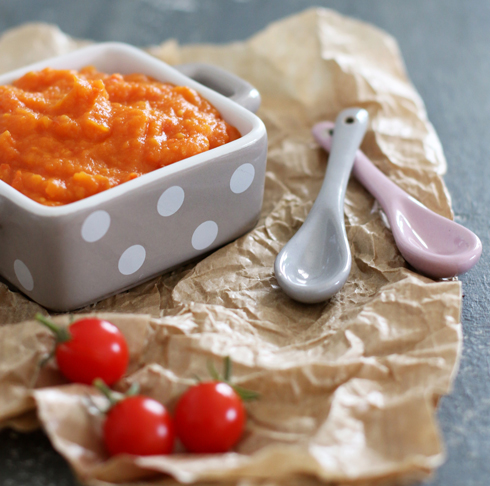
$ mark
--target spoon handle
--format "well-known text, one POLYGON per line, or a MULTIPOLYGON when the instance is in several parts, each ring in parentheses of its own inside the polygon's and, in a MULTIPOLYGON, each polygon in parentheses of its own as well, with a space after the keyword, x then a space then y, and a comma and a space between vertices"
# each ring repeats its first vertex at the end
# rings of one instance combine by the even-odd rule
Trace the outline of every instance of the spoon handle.
POLYGON ((322 207, 323 208, 328 207, 336 212, 342 222, 343 220, 343 208, 345 193, 357 150, 364 136, 367 127, 368 119, 368 114, 366 110, 358 108, 351 108, 341 112, 338 116, 335 123, 335 135, 332 139, 330 155, 324 180, 320 191, 311 212, 316 212, 316 208, 322 207))
MULTIPOLYGON (((355 157, 352 173, 361 184, 375 197, 386 213, 390 213, 395 198, 404 198, 408 197, 407 193, 393 182, 369 160, 363 152, 358 150, 355 157)), ((332 136, 335 124, 328 121, 318 123, 314 126, 312 131, 318 143, 329 153, 333 149, 334 138, 332 136)))

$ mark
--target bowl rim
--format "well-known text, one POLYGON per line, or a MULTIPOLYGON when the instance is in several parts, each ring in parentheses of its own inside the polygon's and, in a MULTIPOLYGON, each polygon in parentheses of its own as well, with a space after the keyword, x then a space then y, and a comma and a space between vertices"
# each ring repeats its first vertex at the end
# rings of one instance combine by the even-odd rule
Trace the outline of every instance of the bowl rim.
MULTIPOLYGON (((250 124, 251 129, 236 140, 145 174, 137 178, 75 202, 60 206, 46 206, 31 199, 5 182, 0 180, 0 197, 5 197, 18 206, 35 215, 49 218, 70 215, 84 210, 91 209, 137 190, 155 181, 159 181, 171 175, 183 172, 216 158, 220 158, 236 151, 254 144, 266 135, 265 125, 256 115, 232 100, 186 76, 170 65, 142 50, 128 44, 117 42, 106 42, 80 48, 69 53, 53 57, 4 73, 0 75, 0 85, 8 84, 30 71, 38 70, 48 67, 54 62, 58 65, 66 61, 71 61, 75 58, 89 55, 96 56, 109 52, 127 55, 129 59, 136 59, 145 63, 149 67, 160 70, 162 81, 191 87, 214 105, 220 113, 223 109, 230 111, 250 124)), ((82 62, 79 69, 88 63, 82 62)))

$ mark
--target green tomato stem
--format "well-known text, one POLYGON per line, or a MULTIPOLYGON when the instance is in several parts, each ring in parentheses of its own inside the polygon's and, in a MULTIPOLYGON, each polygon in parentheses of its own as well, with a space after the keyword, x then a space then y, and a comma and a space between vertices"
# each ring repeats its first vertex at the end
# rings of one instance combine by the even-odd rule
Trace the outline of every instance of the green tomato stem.
MULTIPOLYGON (((232 384, 231 380, 232 370, 232 362, 229 356, 226 356, 223 361, 224 373, 223 377, 218 373, 212 361, 208 359, 207 364, 208 371, 214 381, 220 381, 226 383, 231 386, 240 398, 244 401, 251 401, 256 400, 260 398, 260 394, 252 390, 246 389, 237 385, 232 384)), ((199 383, 200 381, 198 377, 199 383)))
POLYGON ((232 372, 232 364, 231 360, 229 356, 226 356, 224 359, 224 380, 225 382, 229 382, 231 378, 232 372))
POLYGON ((109 406, 106 412, 107 412, 115 405, 126 398, 132 396, 138 395, 140 390, 139 383, 135 382, 133 383, 126 393, 120 393, 110 389, 108 385, 100 378, 96 378, 93 382, 93 386, 99 390, 109 401, 109 406))
POLYGON ((261 397, 259 393, 252 390, 249 390, 244 388, 237 385, 234 385, 230 383, 230 385, 243 401, 252 401, 257 400, 261 397))
POLYGON ((140 390, 140 386, 138 382, 133 382, 130 387, 124 395, 126 397, 134 396, 139 394, 140 390))
POLYGON ((207 363, 208 372, 213 379, 213 380, 218 381, 223 381, 222 377, 220 376, 215 367, 213 362, 210 360, 208 360, 207 363))
POLYGON ((109 401, 111 407, 115 405, 124 398, 123 394, 116 392, 110 389, 104 381, 100 378, 96 378, 93 382, 93 386, 99 390, 109 401))
POLYGON ((39 322, 49 328, 55 335, 57 343, 63 343, 71 340, 71 334, 67 328, 58 326, 50 320, 38 312, 35 317, 39 322))

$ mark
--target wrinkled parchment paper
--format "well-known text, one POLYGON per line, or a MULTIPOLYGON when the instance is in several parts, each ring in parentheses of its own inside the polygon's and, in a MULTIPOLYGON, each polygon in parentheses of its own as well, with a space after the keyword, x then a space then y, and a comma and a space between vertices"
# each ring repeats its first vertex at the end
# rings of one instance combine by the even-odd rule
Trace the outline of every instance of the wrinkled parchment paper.
MULTIPOLYGON (((83 481, 99 485, 117 482, 144 481, 220 484, 315 484, 322 482, 377 484, 424 476, 445 459, 434 414, 438 398, 449 391, 461 348, 460 312, 461 292, 459 281, 432 281, 407 268, 373 198, 354 179, 349 182, 345 206, 347 231, 353 254, 352 272, 343 290, 326 304, 304 305, 291 301, 279 289, 273 273, 275 255, 301 225, 318 193, 328 159, 314 142, 309 130, 316 121, 335 118, 340 109, 360 105, 368 110, 372 120, 362 148, 369 157, 398 184, 436 212, 451 218, 450 200, 440 177, 446 166, 439 140, 427 118, 423 103, 408 80, 395 41, 385 33, 365 24, 320 8, 275 23, 246 42, 217 46, 180 46, 171 40, 149 49, 152 54, 172 64, 194 61, 209 62, 233 71, 258 87, 264 101, 258 114, 266 123, 270 142, 263 213, 256 229, 201 260, 81 311, 102 313, 122 329, 131 346, 131 362, 127 377, 118 385, 121 390, 137 380, 145 393, 172 407, 196 374, 205 377, 206 360, 213 359, 218 368, 223 356, 232 355, 236 382, 262 393, 259 401, 248 405, 247 432, 235 450, 227 454, 203 456, 180 453, 166 457, 116 457, 109 460, 100 440, 100 419, 91 412, 89 396, 97 394, 89 387, 65 383, 53 362, 39 372, 38 361, 54 345, 52 335, 32 319, 36 311, 47 311, 0 283, 0 380, 0 423, 27 430, 36 424, 36 415, 54 445, 83 481)), ((73 50, 81 45, 52 26, 32 23, 5 33, 0 39, 0 71, 6 71, 32 61, 73 50)), ((57 316, 55 321, 68 324, 68 316, 57 316)))

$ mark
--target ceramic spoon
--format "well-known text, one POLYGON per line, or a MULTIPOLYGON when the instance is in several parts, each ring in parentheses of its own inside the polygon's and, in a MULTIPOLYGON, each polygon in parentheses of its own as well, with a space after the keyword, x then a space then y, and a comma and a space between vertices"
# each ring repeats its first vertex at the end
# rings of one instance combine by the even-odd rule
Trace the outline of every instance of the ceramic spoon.
POLYGON ((279 284, 286 294, 295 300, 305 303, 315 303, 327 300, 340 290, 347 279, 351 268, 351 255, 345 229, 343 210, 345 192, 356 153, 365 133, 369 114, 363 109, 353 108, 341 112, 336 121, 331 153, 322 187, 312 208, 303 225, 279 253, 275 261, 275 274, 279 284))
MULTIPOLYGON (((477 263, 482 251, 482 246, 478 237, 469 230, 451 220, 434 213, 395 184, 371 163, 362 152, 358 150, 354 165, 353 174, 378 201, 386 214, 397 246, 405 260, 421 273, 436 279, 453 277, 467 271, 477 263)), ((331 135, 335 124, 330 122, 321 122, 313 127, 313 135, 321 146, 328 151, 335 146, 331 135)))

